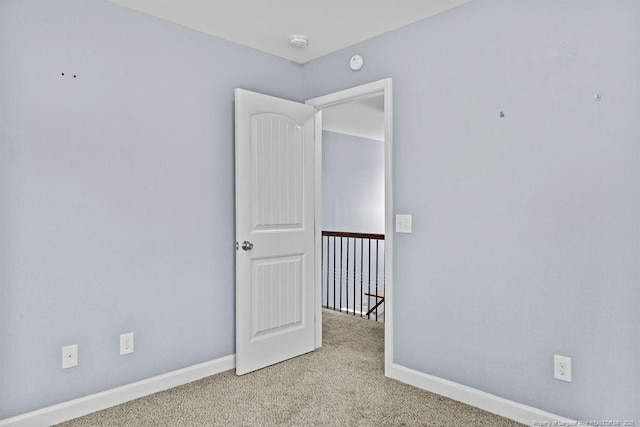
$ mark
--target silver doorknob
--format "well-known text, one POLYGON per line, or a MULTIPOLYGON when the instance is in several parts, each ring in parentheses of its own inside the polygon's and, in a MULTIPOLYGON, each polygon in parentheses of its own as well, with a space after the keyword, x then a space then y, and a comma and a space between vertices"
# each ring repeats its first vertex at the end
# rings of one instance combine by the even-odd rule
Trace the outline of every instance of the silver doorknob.
POLYGON ((242 244, 242 248, 244 251, 248 251, 252 249, 253 248, 253 244, 252 243, 248 241, 244 241, 242 244))

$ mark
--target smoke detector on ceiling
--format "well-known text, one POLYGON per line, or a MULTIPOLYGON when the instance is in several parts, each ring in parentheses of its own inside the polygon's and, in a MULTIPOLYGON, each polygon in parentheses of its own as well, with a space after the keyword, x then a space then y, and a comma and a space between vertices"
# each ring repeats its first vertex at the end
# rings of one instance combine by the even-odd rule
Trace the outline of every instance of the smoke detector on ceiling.
POLYGON ((302 35, 296 34, 297 35, 292 35, 290 38, 289 43, 292 47, 299 48, 303 48, 307 47, 308 43, 308 38, 306 35, 302 35))

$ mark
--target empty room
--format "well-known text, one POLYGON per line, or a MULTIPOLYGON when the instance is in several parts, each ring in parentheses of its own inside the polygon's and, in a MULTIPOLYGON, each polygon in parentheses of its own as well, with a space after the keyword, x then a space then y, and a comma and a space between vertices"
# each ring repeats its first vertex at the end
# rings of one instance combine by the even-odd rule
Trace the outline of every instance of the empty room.
POLYGON ((0 426, 97 425, 591 425, 640 426, 640 2, 636 0, 188 0, 0 0, 0 426), (359 106, 376 117, 376 135, 348 131, 357 121, 349 106, 359 106), (371 226, 345 225, 355 217, 372 219, 371 226))

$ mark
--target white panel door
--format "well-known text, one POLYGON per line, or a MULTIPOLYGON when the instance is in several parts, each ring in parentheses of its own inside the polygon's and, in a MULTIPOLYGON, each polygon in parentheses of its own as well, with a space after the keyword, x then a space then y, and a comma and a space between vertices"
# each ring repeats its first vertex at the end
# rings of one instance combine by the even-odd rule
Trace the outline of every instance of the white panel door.
POLYGON ((314 107, 239 89, 235 90, 236 152, 236 339, 236 374, 241 375, 302 354, 313 350, 315 346, 314 309, 315 298, 314 285, 315 258, 314 251, 314 107))

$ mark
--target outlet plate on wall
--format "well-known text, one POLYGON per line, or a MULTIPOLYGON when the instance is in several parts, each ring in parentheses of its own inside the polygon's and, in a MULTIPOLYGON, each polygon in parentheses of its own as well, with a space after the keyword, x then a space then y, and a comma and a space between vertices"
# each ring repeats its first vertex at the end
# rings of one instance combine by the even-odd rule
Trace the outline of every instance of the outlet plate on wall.
POLYGON ((571 358, 566 356, 554 355, 554 378, 562 381, 571 382, 571 358))
POLYGON ((121 334, 120 337, 120 355, 122 355, 129 354, 134 352, 134 335, 132 331, 131 333, 121 334))
POLYGON ((67 346, 62 347, 62 369, 66 369, 74 367, 78 365, 78 344, 67 346))

